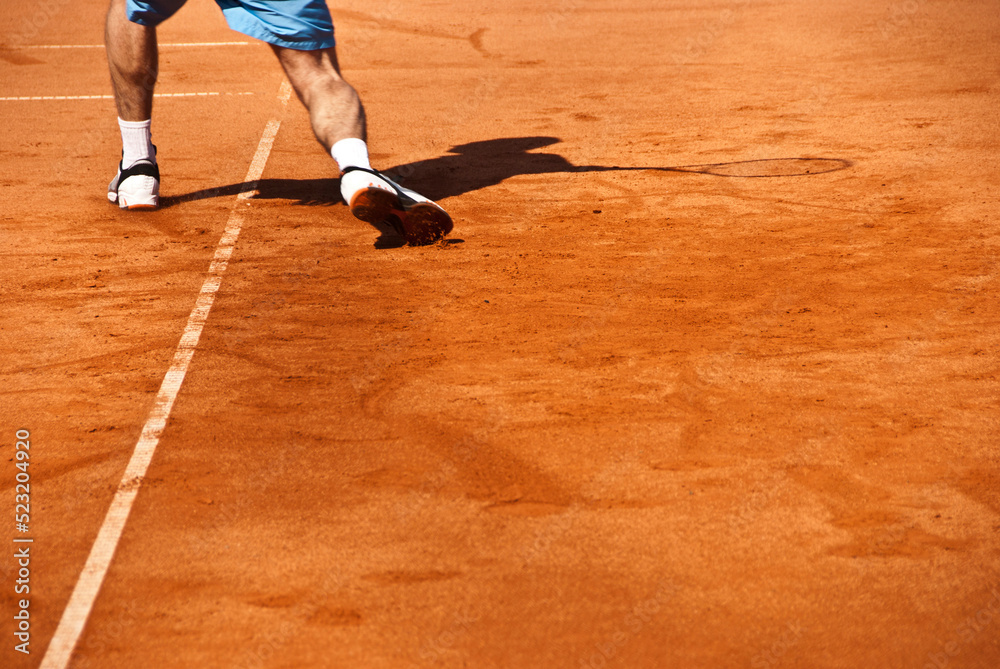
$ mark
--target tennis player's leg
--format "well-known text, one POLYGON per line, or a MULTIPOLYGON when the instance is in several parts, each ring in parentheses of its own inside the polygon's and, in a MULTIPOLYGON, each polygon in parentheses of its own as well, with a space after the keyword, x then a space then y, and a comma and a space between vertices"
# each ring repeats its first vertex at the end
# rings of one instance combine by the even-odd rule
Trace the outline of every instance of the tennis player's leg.
POLYGON ((270 44, 298 97, 307 108, 315 136, 338 163, 342 172, 341 193, 356 215, 365 219, 374 210, 363 203, 367 196, 358 196, 359 191, 372 192, 373 201, 384 202, 398 199, 392 184, 371 170, 367 147, 364 109, 356 92, 341 76, 335 48, 334 30, 331 16, 325 0, 255 0, 251 3, 240 0, 217 0, 231 29, 270 44))
POLYGON ((111 0, 105 27, 105 43, 115 100, 119 118, 133 122, 145 121, 151 118, 153 94, 158 72, 158 53, 155 27, 141 25, 128 20, 125 0, 111 0))
POLYGON ((431 243, 452 230, 452 222, 444 209, 418 193, 401 186, 372 168, 369 162, 364 108, 357 93, 341 76, 335 47, 313 50, 299 50, 271 44, 297 95, 309 112, 312 128, 317 139, 338 163, 341 171, 341 195, 357 218, 372 223, 390 221, 409 243, 417 245, 431 243))
POLYGON ((313 130, 319 141, 329 153, 336 143, 345 139, 367 140, 365 112, 359 96, 353 87, 344 80, 341 74, 334 47, 315 50, 298 50, 272 44, 271 46, 288 77, 298 97, 308 110, 313 130))
POLYGON ((354 88, 344 80, 340 72, 335 47, 311 50, 300 50, 271 44, 273 49, 299 99, 308 110, 313 131, 317 139, 325 149, 336 160, 341 171, 341 194, 355 216, 368 222, 379 223, 387 217, 393 209, 401 209, 396 190, 390 181, 373 170, 369 162, 365 113, 360 98, 354 88))
POLYGON ((122 155, 117 174, 108 186, 108 198, 124 209, 153 209, 158 206, 160 177, 151 136, 151 116, 154 90, 158 71, 158 55, 155 25, 171 15, 184 4, 184 0, 111 0, 105 24, 105 43, 123 147, 122 155))
POLYGON ((450 232, 452 224, 446 212, 423 196, 403 188, 372 168, 368 156, 364 109, 357 93, 342 77, 337 60, 332 20, 325 0, 217 0, 231 29, 271 44, 297 95, 308 110, 315 136, 338 163, 341 173, 341 194, 355 216, 369 222, 393 221, 411 244, 428 243, 450 232))

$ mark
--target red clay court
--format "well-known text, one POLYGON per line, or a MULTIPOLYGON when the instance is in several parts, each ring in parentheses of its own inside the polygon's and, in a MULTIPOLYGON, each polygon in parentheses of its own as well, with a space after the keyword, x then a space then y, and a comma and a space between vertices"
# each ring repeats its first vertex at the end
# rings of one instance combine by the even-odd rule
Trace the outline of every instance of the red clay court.
POLYGON ((373 162, 448 208, 456 227, 444 244, 415 248, 351 216, 338 197, 336 164, 320 149, 269 48, 228 30, 214 2, 193 2, 160 29, 161 69, 153 120, 165 206, 153 213, 121 212, 104 197, 121 148, 103 47, 104 0, 13 1, 0 14, 2 378, 0 421, 3 556, 0 560, 0 666, 57 668, 534 667, 567 668, 995 668, 1000 666, 1000 242, 1000 13, 994 0, 691 1, 613 0, 331 3, 345 77, 359 89, 369 114, 373 162), (21 600, 28 596, 30 655, 17 651, 21 600), (16 525, 18 497, 30 480, 30 522, 16 525))

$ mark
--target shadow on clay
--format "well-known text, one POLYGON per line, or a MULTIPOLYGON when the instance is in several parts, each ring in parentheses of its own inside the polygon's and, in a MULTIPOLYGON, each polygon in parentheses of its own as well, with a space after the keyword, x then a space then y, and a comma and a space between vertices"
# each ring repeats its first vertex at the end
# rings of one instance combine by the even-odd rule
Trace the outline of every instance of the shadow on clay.
MULTIPOLYGON (((679 166, 622 166, 574 165, 557 153, 537 153, 532 151, 561 142, 557 137, 534 136, 495 139, 468 143, 453 147, 444 155, 383 170, 390 178, 436 201, 458 196, 496 185, 512 177, 526 175, 629 171, 658 171, 696 174, 727 178, 765 178, 810 176, 842 170, 852 166, 852 161, 836 158, 808 157, 779 158, 679 166)), ((306 206, 330 206, 342 203, 338 178, 278 179, 261 179, 257 184, 255 199, 282 199, 306 206)), ((179 195, 161 197, 161 209, 189 201, 237 195, 246 184, 238 183, 179 195)), ((389 226, 376 226, 388 243, 393 233, 389 226)))

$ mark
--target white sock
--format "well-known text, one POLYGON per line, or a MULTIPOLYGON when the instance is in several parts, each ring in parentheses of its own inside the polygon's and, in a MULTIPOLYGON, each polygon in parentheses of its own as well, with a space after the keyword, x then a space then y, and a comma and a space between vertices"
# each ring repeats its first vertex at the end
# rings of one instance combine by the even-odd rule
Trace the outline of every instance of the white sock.
POLYGON ((151 140, 151 120, 136 122, 123 121, 120 117, 118 121, 120 127, 123 149, 122 165, 127 169, 140 160, 146 160, 155 163, 155 152, 151 140))
MULTIPOLYGON (((350 138, 337 141, 331 149, 331 155, 337 162, 342 172, 348 167, 357 167, 372 169, 369 160, 367 145, 363 140, 355 138, 350 138)), ((395 193, 394 187, 385 180, 367 172, 353 171, 342 176, 340 185, 342 197, 346 203, 350 204, 355 194, 364 189, 373 187, 395 193)))
POLYGON ((363 140, 356 138, 350 138, 337 141, 331 149, 331 154, 338 164, 341 171, 350 166, 371 169, 368 153, 368 149, 366 144, 363 140))

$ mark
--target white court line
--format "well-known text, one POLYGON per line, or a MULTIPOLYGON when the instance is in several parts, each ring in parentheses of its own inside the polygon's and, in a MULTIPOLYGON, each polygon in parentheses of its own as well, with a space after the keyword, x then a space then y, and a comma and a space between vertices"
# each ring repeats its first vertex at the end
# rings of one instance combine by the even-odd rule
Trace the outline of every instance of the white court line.
MULTIPOLYGON (((109 94, 104 94, 100 95, 79 95, 57 96, 16 96, 0 97, 0 101, 30 101, 53 100, 81 100, 114 99, 114 96, 109 94)), ((166 98, 186 97, 229 96, 241 96, 254 95, 254 92, 237 92, 233 93, 211 92, 191 92, 187 93, 155 93, 153 97, 166 98)))
MULTIPOLYGON (((66 49, 105 48, 105 44, 82 44, 78 45, 31 45, 9 46, 0 46, 0 49, 66 49)), ((189 42, 185 43, 159 43, 158 47, 202 47, 225 46, 243 46, 250 45, 250 42, 189 42)))
MULTIPOLYGON (((235 202, 209 268, 209 275, 204 282, 158 394, 81 573, 40 666, 41 669, 66 669, 86 622, 115 552, 133 503, 162 434, 194 353, 244 221, 242 208, 250 204, 245 202, 255 191, 280 126, 280 119, 271 119, 266 126, 246 176, 244 185, 235 202)), ((280 106, 285 107, 292 91, 286 80, 279 91, 280 106)))

